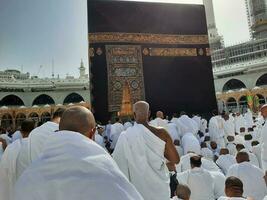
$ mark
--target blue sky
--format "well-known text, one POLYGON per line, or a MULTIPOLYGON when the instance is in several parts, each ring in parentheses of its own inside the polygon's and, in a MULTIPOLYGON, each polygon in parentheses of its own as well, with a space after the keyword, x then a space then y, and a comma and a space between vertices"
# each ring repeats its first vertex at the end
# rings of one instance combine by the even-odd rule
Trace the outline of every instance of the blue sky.
MULTIPOLYGON (((9 68, 23 69, 24 73, 29 71, 32 75, 38 75, 42 77, 51 77, 52 71, 52 60, 54 60, 54 69, 55 75, 59 74, 64 78, 66 74, 78 76, 78 67, 82 58, 86 67, 88 67, 87 18, 87 9, 86 0, 0 0, 0 71, 9 68)), ((249 39, 244 0, 213 0, 214 4, 217 26, 220 34, 223 35, 226 45, 238 43, 249 39)), ((190 3, 201 3, 203 0, 164 0, 162 1, 177 3, 183 2, 190 3)))

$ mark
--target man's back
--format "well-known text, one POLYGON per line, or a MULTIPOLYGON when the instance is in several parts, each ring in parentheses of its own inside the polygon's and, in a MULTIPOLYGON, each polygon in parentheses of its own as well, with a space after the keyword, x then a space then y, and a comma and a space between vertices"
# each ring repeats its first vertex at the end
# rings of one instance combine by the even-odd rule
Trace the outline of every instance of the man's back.
POLYGON ((136 200, 141 200, 142 198, 131 184, 126 179, 119 170, 116 164, 103 148, 92 141, 76 132, 66 131, 61 131, 50 137, 41 156, 30 165, 19 179, 16 185, 15 194, 15 200, 45 200, 49 199, 64 200, 72 200, 76 199, 83 200, 105 200, 111 198, 121 200, 127 199, 136 200))
POLYGON ((157 128, 151 127, 147 128, 140 124, 135 124, 134 126, 127 129, 125 133, 124 131, 119 138, 117 145, 113 154, 113 157, 122 171, 124 173, 131 183, 133 183, 137 189, 146 200, 168 200, 170 196, 168 170, 166 166, 166 162, 164 156, 165 146, 165 142, 159 137, 164 137, 159 131, 153 132, 157 128))
POLYGON ((241 162, 243 163, 233 165, 233 166, 228 170, 227 177, 232 176, 238 177, 243 183, 244 187, 244 196, 247 196, 252 197, 256 200, 262 200, 267 193, 266 185, 264 179, 264 174, 262 170, 248 162, 241 162))
POLYGON ((187 154, 189 152, 193 152, 197 154, 201 154, 199 141, 197 139, 192 133, 186 133, 182 138, 182 144, 184 152, 184 154, 187 154))
POLYGON ((27 138, 23 139, 19 139, 15 141, 7 147, 4 153, 0 163, 0 200, 7 200, 11 199, 12 194, 14 186, 18 176, 17 173, 17 160, 22 144, 28 143, 27 142, 27 138))
POLYGON ((220 155, 216 162, 216 163, 222 170, 224 174, 228 174, 227 173, 229 169, 232 165, 236 164, 236 162, 235 157, 229 154, 225 154, 227 155, 220 155))
POLYGON ((179 174, 177 174, 177 178, 180 184, 183 184, 188 185, 191 191, 191 195, 190 199, 193 200, 214 200, 214 182, 212 177, 210 173, 204 169, 198 168, 194 168, 192 169, 179 174))

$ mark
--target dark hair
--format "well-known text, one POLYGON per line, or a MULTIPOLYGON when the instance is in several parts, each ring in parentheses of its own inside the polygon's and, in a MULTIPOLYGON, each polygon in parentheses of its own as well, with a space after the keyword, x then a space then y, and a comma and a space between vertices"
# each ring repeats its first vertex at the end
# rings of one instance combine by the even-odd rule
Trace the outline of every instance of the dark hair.
POLYGON ((259 142, 257 141, 252 141, 251 144, 253 146, 255 146, 259 144, 259 142))
POLYGON ((199 156, 194 156, 190 157, 190 162, 191 166, 197 167, 201 167, 202 163, 201 161, 201 157, 199 156))
POLYGON ((35 121, 31 119, 27 119, 23 121, 21 125, 21 132, 26 133, 30 133, 35 127, 35 121))
POLYGON ((212 112, 212 113, 214 116, 218 115, 218 110, 214 109, 212 112))
POLYGON ((242 181, 238 178, 233 176, 231 176, 227 178, 225 182, 225 188, 228 188, 234 190, 238 192, 243 193, 243 185, 242 181))
POLYGON ((252 135, 248 134, 244 136, 244 138, 246 141, 251 140, 252 140, 252 135))
POLYGON ((246 148, 245 147, 243 144, 242 144, 236 144, 236 150, 239 151, 246 148))
POLYGON ((203 142, 200 144, 201 148, 207 148, 207 144, 204 142, 203 142))
POLYGON ((54 120, 55 118, 60 117, 61 118, 63 114, 66 109, 64 108, 59 108, 54 112, 53 117, 54 120))

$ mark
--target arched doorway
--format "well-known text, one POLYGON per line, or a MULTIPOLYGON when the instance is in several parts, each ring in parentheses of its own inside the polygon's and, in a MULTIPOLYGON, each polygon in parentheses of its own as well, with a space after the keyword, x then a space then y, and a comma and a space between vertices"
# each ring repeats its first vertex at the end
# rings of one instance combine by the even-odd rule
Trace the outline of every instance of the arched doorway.
POLYGON ((24 101, 23 103, 22 99, 15 95, 7 95, 9 96, 5 96, 1 101, 1 106, 22 106, 24 105, 24 101))
POLYGON ((256 86, 267 86, 267 73, 263 75, 259 78, 258 79, 256 83, 256 86))
POLYGON ((241 81, 237 79, 232 79, 228 81, 224 84, 223 88, 223 92, 226 92, 230 90, 238 90, 242 88, 246 88, 246 85, 241 81))
POLYGON ((76 103, 81 103, 79 102, 84 101, 84 98, 80 95, 76 93, 72 93, 67 96, 66 97, 63 102, 63 104, 76 103))
POLYGON ((51 116, 50 113, 46 112, 44 113, 42 113, 41 118, 41 122, 44 123, 51 120, 51 116))
POLYGON ((39 122, 39 115, 38 114, 34 112, 35 113, 30 113, 28 117, 28 118, 32 119, 36 122, 39 122))
POLYGON ((52 97, 48 96, 50 95, 42 94, 35 98, 32 104, 33 105, 46 105, 46 104, 50 105, 54 105, 55 103, 55 102, 52 97))
POLYGON ((13 125, 12 120, 12 116, 9 114, 7 113, 2 115, 1 123, 1 127, 7 129, 8 128, 12 128, 13 125))
POLYGON ((16 123, 16 128, 20 127, 22 122, 26 119, 26 115, 22 113, 21 113, 17 114, 15 121, 16 123))
POLYGON ((242 113, 246 112, 246 111, 248 107, 247 101, 247 97, 246 96, 242 96, 241 98, 240 96, 239 102, 240 112, 242 113))
POLYGON ((262 105, 266 103, 264 96, 260 94, 255 94, 258 96, 259 100, 259 104, 262 105))
POLYGON ((231 97, 227 100, 226 105, 226 106, 229 112, 230 111, 231 112, 236 110, 237 108, 237 101, 232 97, 231 97))

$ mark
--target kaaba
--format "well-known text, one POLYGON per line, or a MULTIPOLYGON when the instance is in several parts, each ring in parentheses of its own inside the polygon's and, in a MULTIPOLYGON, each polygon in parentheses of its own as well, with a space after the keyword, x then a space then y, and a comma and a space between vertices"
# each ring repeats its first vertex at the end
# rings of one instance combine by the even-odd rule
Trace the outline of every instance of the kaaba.
POLYGON ((102 122, 107 122, 110 118, 112 113, 118 112, 121 106, 123 89, 124 85, 128 84, 130 88, 131 98, 131 102, 133 103, 139 100, 146 100, 150 105, 152 113, 160 110, 169 115, 175 112, 184 111, 191 113, 195 113, 206 114, 217 108, 208 39, 207 26, 204 5, 159 3, 126 1, 88 0, 88 20, 89 42, 89 52, 92 105, 96 119, 102 122))

